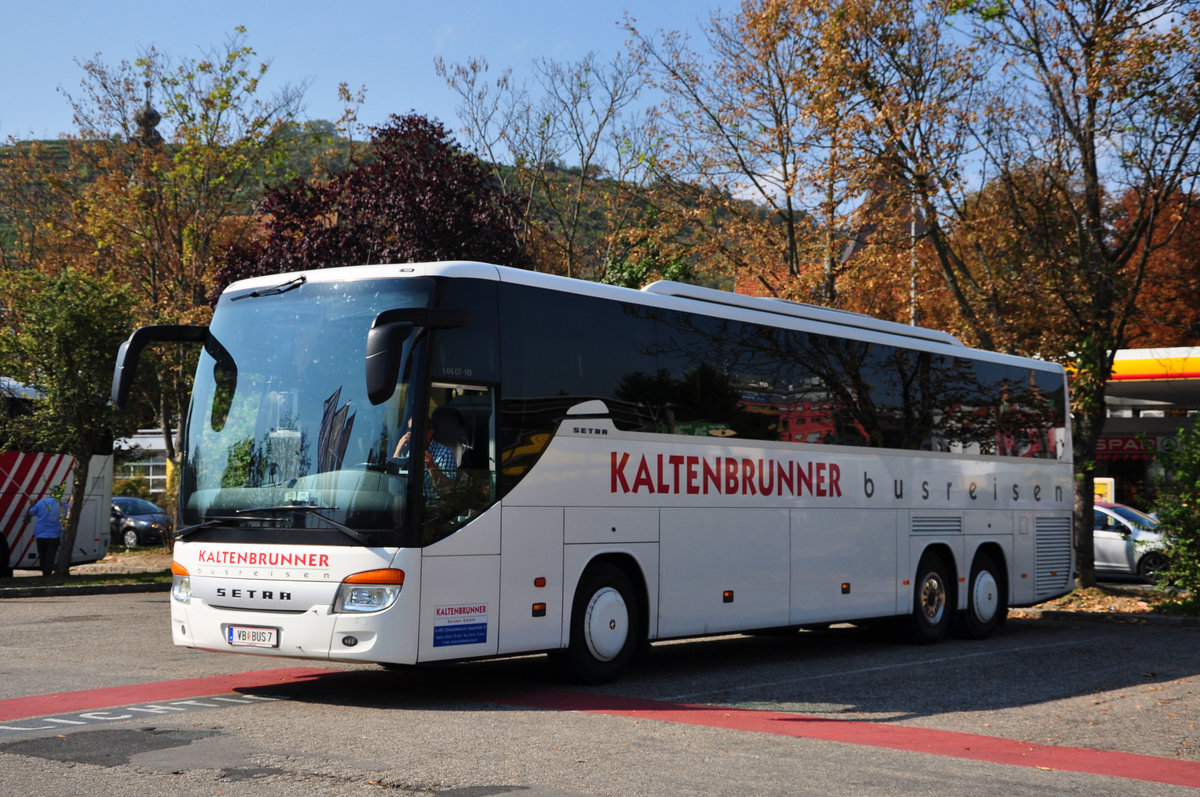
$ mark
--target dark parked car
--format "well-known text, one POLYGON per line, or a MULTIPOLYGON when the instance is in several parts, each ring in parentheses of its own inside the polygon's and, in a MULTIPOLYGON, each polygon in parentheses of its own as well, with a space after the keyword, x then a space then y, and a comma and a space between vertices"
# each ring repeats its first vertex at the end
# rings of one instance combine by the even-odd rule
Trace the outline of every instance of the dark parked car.
POLYGON ((112 501, 110 528, 113 544, 131 547, 138 545, 162 545, 171 526, 169 519, 160 507, 144 499, 132 497, 114 497, 112 501))

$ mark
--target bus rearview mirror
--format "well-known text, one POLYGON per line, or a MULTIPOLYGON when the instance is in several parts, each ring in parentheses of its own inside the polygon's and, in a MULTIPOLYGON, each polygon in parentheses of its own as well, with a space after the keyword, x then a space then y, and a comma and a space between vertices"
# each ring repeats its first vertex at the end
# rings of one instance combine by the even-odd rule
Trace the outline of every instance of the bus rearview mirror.
POLYGON ((412 333, 414 326, 406 322, 396 322, 380 324, 377 321, 368 332, 365 361, 367 397, 373 406, 386 402, 395 390, 403 357, 403 343, 412 333))
POLYGON ((110 398, 115 407, 123 408, 127 400, 135 376, 138 359, 142 350, 150 343, 175 342, 184 343, 204 343, 208 336, 208 327, 187 325, 150 325, 135 330, 126 341, 121 344, 115 366, 110 398))
POLYGON ((469 311, 435 308, 398 308, 382 312, 377 316, 368 333, 365 360, 367 396, 372 405, 382 404, 389 399, 395 390, 403 360, 403 345, 416 328, 439 329, 451 329, 469 325, 472 315, 469 311))

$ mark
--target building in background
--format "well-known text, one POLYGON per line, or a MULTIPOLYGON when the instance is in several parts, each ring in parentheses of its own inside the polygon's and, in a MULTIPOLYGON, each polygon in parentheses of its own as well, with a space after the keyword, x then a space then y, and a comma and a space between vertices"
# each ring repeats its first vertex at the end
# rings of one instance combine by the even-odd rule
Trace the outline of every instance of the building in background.
POLYGON ((1112 376, 1106 390, 1108 417, 1098 444, 1096 477, 1112 477, 1116 501, 1145 509, 1152 496, 1154 479, 1162 471, 1156 461, 1158 453, 1175 444, 1178 431, 1187 423, 1194 422, 1200 411, 1200 346, 1121 350, 1116 355, 1112 376))
POLYGON ((143 479, 149 488, 148 499, 160 505, 167 488, 167 467, 166 448, 161 429, 142 429, 130 437, 114 440, 114 452, 116 459, 114 470, 114 480, 118 483, 122 480, 143 479))

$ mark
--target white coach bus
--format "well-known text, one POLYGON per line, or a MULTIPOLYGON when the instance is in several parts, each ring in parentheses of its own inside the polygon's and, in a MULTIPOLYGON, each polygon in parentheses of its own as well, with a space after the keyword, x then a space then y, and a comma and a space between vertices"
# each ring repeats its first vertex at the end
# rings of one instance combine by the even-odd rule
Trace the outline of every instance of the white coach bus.
POLYGON ((224 291, 209 327, 146 327, 123 345, 113 384, 114 401, 124 400, 140 348, 153 341, 193 341, 203 345, 186 432, 171 621, 175 644, 208 650, 335 660, 410 664, 541 651, 556 652, 584 682, 610 680, 651 640, 892 618, 919 641, 934 642, 953 629, 972 637, 988 636, 1010 608, 1065 594, 1072 587, 1072 468, 1065 373, 1058 365, 970 349, 949 335, 837 311, 665 282, 636 291, 478 263, 459 262, 338 268, 246 280, 224 291))

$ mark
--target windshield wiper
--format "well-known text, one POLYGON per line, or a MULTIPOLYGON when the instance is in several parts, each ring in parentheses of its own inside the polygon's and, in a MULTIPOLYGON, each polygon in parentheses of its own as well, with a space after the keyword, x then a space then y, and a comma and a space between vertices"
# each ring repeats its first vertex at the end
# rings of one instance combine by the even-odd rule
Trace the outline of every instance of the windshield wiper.
POLYGON ((307 278, 302 275, 291 280, 274 287, 257 290, 233 298, 231 301, 236 301, 246 298, 256 298, 264 296, 275 295, 281 294, 299 287, 307 282, 307 278))
POLYGON ((302 512, 313 515, 329 524, 333 528, 361 545, 369 544, 369 539, 366 535, 335 520, 321 513, 325 511, 334 510, 338 507, 313 506, 305 505, 279 505, 240 510, 236 512, 238 520, 253 519, 249 514, 261 512, 269 513, 280 512, 302 512))
POLYGON ((246 520, 266 521, 271 519, 266 517, 255 517, 252 513, 302 512, 314 515, 328 524, 333 529, 340 532, 361 545, 369 545, 369 539, 366 535, 335 520, 321 513, 322 511, 335 510, 337 507, 280 505, 237 510, 234 515, 224 516, 208 516, 200 523, 180 529, 172 537, 176 540, 185 539, 203 530, 226 524, 242 525, 246 520))
POLYGON ((175 540, 181 540, 191 536, 203 530, 225 524, 230 523, 240 524, 246 518, 235 516, 209 516, 199 523, 185 527, 176 531, 172 538, 175 540))

